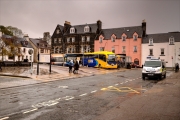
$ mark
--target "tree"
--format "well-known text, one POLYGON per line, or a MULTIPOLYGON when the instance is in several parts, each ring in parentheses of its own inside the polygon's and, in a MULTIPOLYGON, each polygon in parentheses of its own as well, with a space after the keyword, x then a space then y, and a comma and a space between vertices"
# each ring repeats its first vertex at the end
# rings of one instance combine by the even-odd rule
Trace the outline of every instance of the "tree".
POLYGON ((0 26, 0 31, 4 34, 8 35, 13 36, 13 33, 10 31, 5 27, 1 25, 0 26))
POLYGON ((6 28, 13 33, 14 36, 18 37, 22 37, 23 35, 22 30, 18 29, 17 27, 7 26, 6 28))
POLYGON ((2 60, 3 62, 3 57, 4 55, 8 55, 8 52, 6 48, 6 45, 2 39, 0 37, 0 53, 2 56, 2 60))
POLYGON ((7 55, 14 60, 15 60, 15 56, 19 55, 21 51, 19 51, 19 49, 21 46, 21 44, 17 42, 18 40, 19 39, 15 36, 10 39, 3 38, 4 44, 5 42, 5 47, 3 47, 2 52, 2 58, 3 56, 3 55, 7 55))

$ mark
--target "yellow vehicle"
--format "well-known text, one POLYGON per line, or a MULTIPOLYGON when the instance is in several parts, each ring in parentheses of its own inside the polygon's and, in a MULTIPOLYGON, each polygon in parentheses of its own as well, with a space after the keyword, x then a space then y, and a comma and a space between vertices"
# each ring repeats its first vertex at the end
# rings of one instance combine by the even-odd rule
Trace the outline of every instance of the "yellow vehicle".
POLYGON ((85 53, 84 52, 83 58, 83 62, 84 66, 92 67, 107 68, 117 68, 116 56, 115 53, 107 51, 97 51, 99 52, 85 53))

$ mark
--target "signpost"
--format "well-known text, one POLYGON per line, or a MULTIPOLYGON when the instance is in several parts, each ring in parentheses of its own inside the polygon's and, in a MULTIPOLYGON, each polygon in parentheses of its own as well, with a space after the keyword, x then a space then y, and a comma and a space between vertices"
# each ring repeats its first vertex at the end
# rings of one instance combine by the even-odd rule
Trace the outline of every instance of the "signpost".
POLYGON ((31 75, 32 73, 32 58, 33 50, 31 49, 29 49, 28 52, 31 56, 31 75))

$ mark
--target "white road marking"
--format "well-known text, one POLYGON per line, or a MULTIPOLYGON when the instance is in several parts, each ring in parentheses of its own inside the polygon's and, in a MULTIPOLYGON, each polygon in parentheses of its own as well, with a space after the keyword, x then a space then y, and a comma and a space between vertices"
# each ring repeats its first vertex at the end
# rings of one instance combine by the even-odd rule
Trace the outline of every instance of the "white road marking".
POLYGON ((80 96, 84 96, 88 94, 86 93, 84 94, 78 95, 80 96))
POLYGON ((60 102, 56 102, 48 105, 46 106, 52 106, 57 104, 58 103, 60 102))
POLYGON ((93 93, 97 92, 97 90, 96 90, 92 91, 90 92, 93 93))
POLYGON ((75 98, 73 97, 69 98, 65 100, 70 100, 75 98))
POLYGON ((24 114, 34 111, 39 110, 36 108, 33 109, 28 111, 23 112, 23 114, 24 114))
POLYGON ((5 118, 1 118, 0 120, 5 120, 9 118, 10 117, 3 117, 5 118))
POLYGON ((68 86, 58 86, 58 88, 68 88, 68 86))
POLYGON ((120 84, 115 84, 115 86, 119 85, 120 84))

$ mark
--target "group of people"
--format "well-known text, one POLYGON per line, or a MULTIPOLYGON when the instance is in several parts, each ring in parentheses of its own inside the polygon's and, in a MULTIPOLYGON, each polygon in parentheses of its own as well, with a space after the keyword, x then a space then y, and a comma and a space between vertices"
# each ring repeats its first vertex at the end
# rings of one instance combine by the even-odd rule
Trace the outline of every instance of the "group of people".
POLYGON ((79 64, 77 60, 76 61, 74 65, 73 60, 70 60, 69 65, 69 73, 73 73, 72 72, 75 74, 78 74, 79 66, 79 64), (74 70, 72 69, 74 66, 74 70))

